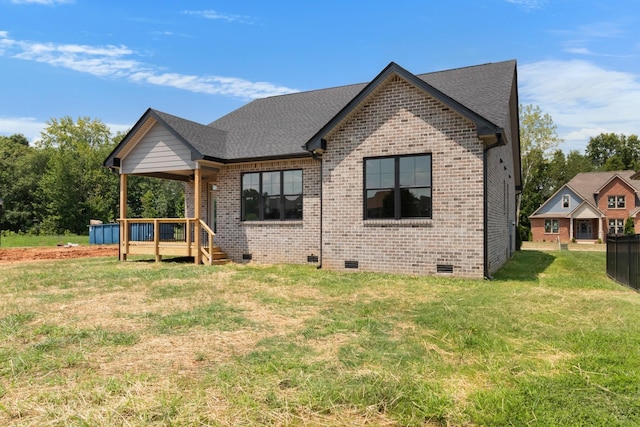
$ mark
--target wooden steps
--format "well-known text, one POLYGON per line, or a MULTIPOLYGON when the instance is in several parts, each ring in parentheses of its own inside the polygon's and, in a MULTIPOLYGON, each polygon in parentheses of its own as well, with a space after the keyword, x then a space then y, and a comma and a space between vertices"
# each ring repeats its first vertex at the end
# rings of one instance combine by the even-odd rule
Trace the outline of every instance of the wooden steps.
MULTIPOLYGON (((227 253, 222 251, 220 247, 216 246, 213 246, 211 254, 212 262, 211 260, 211 265, 222 265, 232 262, 228 258, 227 253)), ((208 260, 206 256, 202 255, 201 260, 202 264, 208 264, 208 260)))

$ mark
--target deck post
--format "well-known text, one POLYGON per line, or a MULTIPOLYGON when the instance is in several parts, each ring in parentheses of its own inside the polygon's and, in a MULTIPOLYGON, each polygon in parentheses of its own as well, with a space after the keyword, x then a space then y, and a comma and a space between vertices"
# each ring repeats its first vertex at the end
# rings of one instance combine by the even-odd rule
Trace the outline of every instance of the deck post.
POLYGON ((120 226, 119 234, 120 240, 119 244, 120 246, 119 257, 120 261, 126 261, 128 249, 128 225, 126 221, 127 215, 127 175, 122 173, 120 175, 120 204, 119 208, 120 226))
POLYGON ((200 229, 201 207, 201 194, 202 188, 201 171, 198 167, 195 170, 195 175, 194 179, 195 183, 194 187, 194 214, 195 218, 194 227, 194 240, 195 246, 194 263, 199 265, 201 261, 201 242, 200 229))
POLYGON ((162 258, 159 247, 160 245, 160 224, 157 218, 156 218, 153 223, 154 227, 154 238, 155 256, 155 260, 156 262, 160 262, 162 258))

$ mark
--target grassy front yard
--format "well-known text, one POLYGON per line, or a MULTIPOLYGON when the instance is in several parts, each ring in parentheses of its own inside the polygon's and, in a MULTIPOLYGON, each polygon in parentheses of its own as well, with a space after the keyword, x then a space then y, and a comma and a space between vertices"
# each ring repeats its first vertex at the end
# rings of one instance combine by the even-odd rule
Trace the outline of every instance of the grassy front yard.
POLYGON ((80 244, 85 245, 89 244, 89 235, 83 236, 73 234, 53 235, 36 235, 16 233, 5 231, 0 231, 0 248, 25 247, 37 247, 63 245, 69 243, 80 244))
POLYGON ((0 265, 0 425, 324 425, 640 425, 640 294, 609 281, 604 274, 606 256, 601 252, 554 252, 522 251, 491 281, 319 271, 307 266, 239 266, 207 267, 188 264, 135 262, 121 263, 107 258, 0 265))

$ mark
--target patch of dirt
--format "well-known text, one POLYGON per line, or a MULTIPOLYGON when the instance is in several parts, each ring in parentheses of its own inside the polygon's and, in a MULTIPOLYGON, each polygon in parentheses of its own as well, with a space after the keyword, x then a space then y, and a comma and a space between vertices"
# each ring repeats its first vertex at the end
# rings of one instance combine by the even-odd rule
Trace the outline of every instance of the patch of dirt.
POLYGON ((54 247, 42 247, 14 248, 0 249, 0 263, 35 262, 33 261, 95 257, 103 257, 118 256, 118 245, 91 245, 89 246, 78 246, 66 247, 62 246, 54 247))

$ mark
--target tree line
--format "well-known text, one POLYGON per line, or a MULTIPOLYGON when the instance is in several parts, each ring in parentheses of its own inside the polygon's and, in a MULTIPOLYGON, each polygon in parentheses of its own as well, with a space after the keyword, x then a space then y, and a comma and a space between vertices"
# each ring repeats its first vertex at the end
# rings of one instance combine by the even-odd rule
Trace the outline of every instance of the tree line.
MULTIPOLYGON (((0 216, 0 230, 38 234, 87 233, 89 221, 95 218, 109 223, 118 219, 119 183, 117 174, 103 167, 103 161, 124 137, 123 133, 112 134, 108 126, 97 119, 64 117, 49 121, 39 140, 32 145, 23 135, 0 136, 0 197, 4 202, 4 212, 0 216)), ((523 240, 527 240, 530 227, 529 216, 551 195, 580 172, 640 169, 640 141, 636 135, 605 133, 589 139, 584 155, 575 149, 566 153, 559 148, 562 141, 551 116, 541 111, 540 107, 532 105, 520 105, 520 128, 523 192, 518 200, 517 213, 520 235, 523 240)), ((172 181, 132 176, 128 181, 128 216, 133 217, 182 217, 184 213, 184 189, 182 183, 172 181)))
POLYGON ((529 105, 520 105, 520 133, 523 189, 518 204, 518 220, 520 235, 523 240, 527 240, 530 232, 529 216, 556 191, 579 173, 584 172, 605 171, 640 170, 640 141, 638 136, 610 133, 602 133, 589 139, 584 155, 577 150, 571 150, 566 154, 559 147, 563 140, 557 135, 557 128, 550 115, 542 112, 539 106, 529 105))
MULTIPOLYGON (((119 175, 103 167, 103 161, 124 137, 123 133, 112 134, 108 126, 97 119, 64 117, 49 121, 39 140, 32 145, 22 134, 0 137, 0 196, 3 200, 4 211, 0 216, 0 231, 8 231, 38 234, 60 234, 64 233, 87 234, 90 220, 97 219, 106 222, 114 222, 119 216, 119 175)), ((128 181, 128 215, 132 217, 182 217, 184 213, 184 191, 182 183, 172 181, 132 176, 128 181)))

